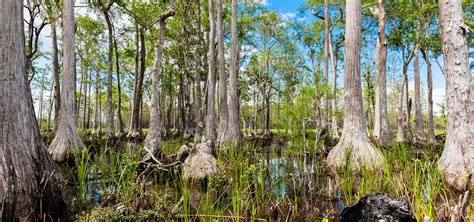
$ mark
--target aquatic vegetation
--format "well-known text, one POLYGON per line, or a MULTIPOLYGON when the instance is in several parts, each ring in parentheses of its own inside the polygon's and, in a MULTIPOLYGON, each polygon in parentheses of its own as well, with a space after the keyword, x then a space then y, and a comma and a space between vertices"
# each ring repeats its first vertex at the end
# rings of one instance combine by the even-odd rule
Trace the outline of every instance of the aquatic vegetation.
MULTIPOLYGON (((314 153, 310 154, 308 144, 304 140, 310 141, 315 139, 298 137, 293 141, 292 137, 288 143, 281 147, 274 146, 264 147, 257 141, 245 141, 238 147, 226 145, 217 150, 217 164, 220 172, 212 174, 204 181, 197 184, 184 179, 179 166, 165 170, 153 169, 146 172, 140 164, 141 151, 139 147, 130 148, 124 145, 116 149, 108 148, 97 150, 84 149, 78 156, 75 167, 71 172, 77 172, 69 177, 76 188, 78 209, 82 219, 115 220, 131 221, 160 219, 164 220, 205 221, 226 220, 237 221, 255 221, 275 219, 330 221, 337 220, 340 210, 367 194, 378 192, 385 192, 395 198, 405 197, 417 219, 421 220, 426 216, 433 218, 446 218, 448 212, 444 201, 456 194, 445 187, 437 168, 439 154, 430 150, 413 152, 413 148, 398 143, 382 150, 384 157, 383 165, 377 172, 364 168, 359 172, 353 172, 348 166, 333 174, 326 169, 324 154, 314 153)), ((163 150, 169 155, 175 153, 186 140, 174 139, 164 142, 163 150)), ((472 219, 472 203, 468 208, 468 217, 472 219)))

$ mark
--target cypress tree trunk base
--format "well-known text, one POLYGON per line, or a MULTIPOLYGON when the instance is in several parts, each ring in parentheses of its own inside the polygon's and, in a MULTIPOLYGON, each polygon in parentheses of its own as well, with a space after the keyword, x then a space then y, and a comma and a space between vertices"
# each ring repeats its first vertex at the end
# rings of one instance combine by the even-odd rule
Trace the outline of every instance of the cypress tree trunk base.
POLYGON ((464 152, 472 148, 472 143, 468 141, 472 136, 469 131, 459 131, 456 136, 451 135, 451 137, 448 137, 445 143, 445 147, 439 161, 439 168, 446 182, 453 187, 458 190, 463 191, 467 189, 474 189, 474 153, 464 152))
POLYGON ((148 160, 151 158, 150 153, 154 155, 155 156, 161 152, 161 145, 160 147, 161 141, 161 136, 158 130, 153 130, 155 131, 150 131, 146 137, 143 143, 143 149, 146 151, 145 154, 144 160, 148 160))
POLYGON ((61 162, 65 161, 73 156, 73 151, 76 150, 82 150, 82 148, 86 146, 84 144, 75 131, 75 129, 73 129, 69 126, 61 126, 60 124, 57 134, 51 144, 50 144, 48 152, 52 157, 54 161, 61 162))
POLYGON ((368 138, 364 138, 356 135, 343 135, 338 143, 330 152, 327 159, 327 163, 328 167, 334 170, 340 169, 349 164, 353 171, 358 171, 364 167, 371 169, 376 169, 382 167, 383 157, 380 151, 375 148, 369 141, 368 138))

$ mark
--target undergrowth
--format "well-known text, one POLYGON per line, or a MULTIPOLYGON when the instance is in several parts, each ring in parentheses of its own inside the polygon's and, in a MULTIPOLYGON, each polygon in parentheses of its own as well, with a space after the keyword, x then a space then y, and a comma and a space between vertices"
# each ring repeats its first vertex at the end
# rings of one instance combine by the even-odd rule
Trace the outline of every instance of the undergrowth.
MULTIPOLYGON (((181 176, 179 167, 164 171, 156 169, 142 175, 143 167, 138 163, 142 154, 139 147, 131 148, 125 145, 118 149, 105 148, 98 150, 86 149, 76 155, 75 165, 68 170, 70 182, 75 189, 74 205, 78 212, 79 220, 118 221, 223 221, 254 221, 278 219, 329 221, 336 220, 339 210, 365 195, 377 192, 385 192, 395 198, 406 198, 416 218, 421 221, 426 215, 434 220, 448 215, 447 199, 452 199, 456 194, 444 186, 437 168, 438 153, 430 151, 415 155, 410 151, 414 148, 397 143, 386 149, 380 148, 384 156, 382 168, 375 172, 364 168, 358 174, 347 168, 340 171, 329 181, 329 174, 325 167, 324 155, 316 151, 325 144, 319 142, 315 145, 314 138, 293 137, 289 139, 282 152, 275 152, 275 147, 262 147, 256 141, 246 141, 237 147, 225 145, 216 150, 219 172, 209 176, 207 180, 196 183, 185 181, 181 176)), ((162 142, 163 153, 167 155, 176 153, 180 146, 188 142, 182 139, 174 139, 162 142)), ((472 220, 474 207, 471 200, 468 210, 468 220, 472 220)))

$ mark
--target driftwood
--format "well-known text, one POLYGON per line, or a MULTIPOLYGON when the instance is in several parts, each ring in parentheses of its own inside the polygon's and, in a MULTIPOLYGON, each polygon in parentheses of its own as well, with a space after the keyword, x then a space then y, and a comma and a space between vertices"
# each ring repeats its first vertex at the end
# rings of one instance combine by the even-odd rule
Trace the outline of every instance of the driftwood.
POLYGON ((139 161, 140 164, 145 166, 145 168, 140 174, 138 178, 139 178, 147 173, 152 169, 156 169, 164 171, 169 171, 169 167, 170 168, 181 165, 183 163, 179 161, 177 161, 167 164, 166 164, 162 162, 156 158, 152 151, 144 147, 143 148, 147 153, 143 159, 139 161))
POLYGON ((458 202, 455 206, 450 209, 450 215, 451 219, 450 222, 460 222, 464 221, 465 217, 469 194, 469 190, 463 194, 459 196, 459 198, 458 202))

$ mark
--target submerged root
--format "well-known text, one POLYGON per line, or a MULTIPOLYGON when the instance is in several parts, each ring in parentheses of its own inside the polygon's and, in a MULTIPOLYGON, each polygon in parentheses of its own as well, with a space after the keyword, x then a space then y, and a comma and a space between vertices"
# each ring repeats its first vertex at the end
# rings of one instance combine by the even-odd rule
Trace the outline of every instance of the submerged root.
POLYGON ((362 167, 366 167, 370 169, 376 169, 382 167, 383 157, 380 151, 374 147, 366 137, 360 136, 361 137, 352 135, 350 136, 343 136, 340 140, 338 144, 330 151, 327 159, 327 163, 328 167, 334 170, 340 169, 348 164, 350 164, 351 169, 354 171, 359 171, 362 167))

